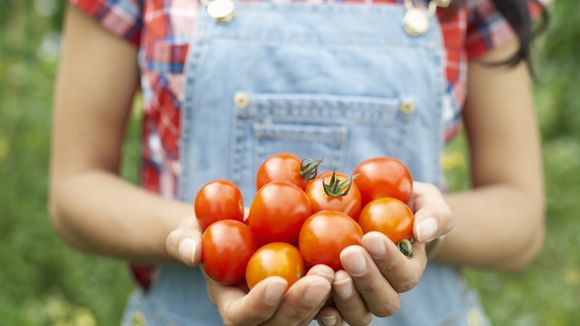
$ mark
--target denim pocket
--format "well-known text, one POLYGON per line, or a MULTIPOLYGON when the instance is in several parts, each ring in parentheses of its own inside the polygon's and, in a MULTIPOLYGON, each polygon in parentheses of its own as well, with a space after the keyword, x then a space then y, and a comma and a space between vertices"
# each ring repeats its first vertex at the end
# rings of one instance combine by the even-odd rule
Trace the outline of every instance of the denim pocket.
MULTIPOLYGON (((251 167, 254 172, 264 159, 277 152, 290 152, 300 157, 321 158, 325 159, 324 168, 344 170, 347 156, 360 150, 365 151, 363 147, 368 146, 370 138, 382 143, 381 149, 396 157, 401 151, 405 137, 405 132, 414 114, 412 102, 395 98, 362 97, 358 96, 312 94, 253 94, 238 92, 235 97, 237 128, 236 133, 247 137, 237 137, 232 143, 234 147, 234 158, 239 148, 251 153, 251 167)), ((241 159, 234 161, 234 169, 240 165, 241 159)))
POLYGON ((325 167, 330 168, 340 168, 344 161, 346 142, 348 132, 346 127, 338 124, 307 124, 289 123, 278 121, 271 119, 264 120, 266 121, 253 123, 252 127, 255 140, 255 148, 254 155, 256 164, 259 164, 272 154, 279 152, 290 152, 302 158, 319 158, 324 159, 325 167))

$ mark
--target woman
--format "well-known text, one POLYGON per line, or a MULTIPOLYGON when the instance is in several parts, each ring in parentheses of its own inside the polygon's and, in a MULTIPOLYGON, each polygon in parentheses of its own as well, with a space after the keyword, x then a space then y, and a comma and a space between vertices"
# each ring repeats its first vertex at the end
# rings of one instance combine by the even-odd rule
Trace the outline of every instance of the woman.
POLYGON ((532 37, 530 16, 536 16, 541 8, 521 1, 461 0, 446 9, 447 1, 375 1, 380 3, 253 3, 218 0, 202 4, 194 1, 73 0, 66 17, 63 53, 56 87, 50 199, 51 216, 58 232, 70 244, 81 249, 146 265, 132 267, 140 286, 128 305, 123 323, 215 325, 305 325, 316 317, 321 324, 382 325, 459 325, 488 323, 474 294, 466 289, 456 266, 472 266, 496 270, 517 271, 524 269, 541 249, 544 231, 544 207, 539 138, 533 110, 528 62, 532 37), (253 175, 259 162, 271 153, 289 151, 304 157, 325 157, 328 167, 350 172, 359 161, 376 155, 393 155, 406 163, 417 181, 412 202, 416 215, 414 259, 406 259, 386 237, 375 233, 366 234, 362 246, 347 247, 340 256, 345 270, 335 273, 326 266, 316 266, 290 289, 282 279, 268 278, 248 292, 206 280, 196 266, 200 259, 200 233, 189 203, 200 186, 211 179, 226 178, 237 182, 248 204, 254 194, 253 175), (442 195, 440 160, 443 143, 454 135, 462 118, 469 141, 473 190, 442 195), (122 143, 133 97, 140 87, 144 101, 141 189, 122 180, 118 174, 122 143), (324 307, 331 296, 335 305, 324 307))

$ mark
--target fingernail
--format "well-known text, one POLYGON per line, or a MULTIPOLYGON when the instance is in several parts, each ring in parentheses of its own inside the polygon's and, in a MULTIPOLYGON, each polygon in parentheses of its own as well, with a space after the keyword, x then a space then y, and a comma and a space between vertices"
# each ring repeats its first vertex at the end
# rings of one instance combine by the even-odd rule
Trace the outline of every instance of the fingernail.
POLYGON ((192 265, 195 260, 196 249, 197 245, 196 241, 191 238, 185 238, 181 240, 179 244, 178 251, 182 259, 186 262, 192 265))
POLYGON ((305 292, 303 299, 303 304, 308 307, 315 307, 321 304, 327 295, 330 289, 329 284, 325 283, 314 283, 309 286, 305 292))
POLYGON ((267 285, 264 296, 265 303, 269 305, 274 306, 278 305, 281 301, 286 290, 286 283, 283 281, 272 281, 267 285))
POLYGON ((417 229, 419 241, 424 243, 429 241, 435 238, 437 234, 437 230, 438 228, 436 219, 432 217, 429 217, 422 220, 418 224, 417 229))
POLYGON ((363 243, 365 247, 373 257, 384 257, 386 253, 386 250, 384 242, 379 235, 375 234, 369 234, 363 238, 363 243))
POLYGON ((321 265, 317 265, 313 267, 312 267, 308 274, 320 276, 326 279, 330 282, 334 281, 335 274, 334 276, 334 272, 331 268, 321 265))
POLYGON ((367 264, 365 259, 362 254, 357 250, 348 248, 343 251, 341 255, 341 261, 345 269, 349 274, 354 275, 360 275, 365 273, 367 268, 367 264))
POLYGON ((328 315, 330 316, 325 316, 321 317, 322 323, 327 326, 332 326, 336 325, 336 316, 334 315, 328 315))

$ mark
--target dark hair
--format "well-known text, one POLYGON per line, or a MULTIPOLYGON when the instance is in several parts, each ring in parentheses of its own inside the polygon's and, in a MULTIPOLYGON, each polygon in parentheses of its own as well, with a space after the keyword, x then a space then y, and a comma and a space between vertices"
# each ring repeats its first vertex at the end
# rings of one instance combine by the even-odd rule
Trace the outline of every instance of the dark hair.
MULTIPOLYGON (((546 30, 549 18, 546 8, 537 0, 491 0, 497 9, 510 25, 516 34, 519 41, 519 48, 511 57, 499 62, 488 62, 485 64, 514 66, 523 61, 527 61, 531 70, 531 46, 536 36, 546 30), (530 9, 530 1, 538 5, 541 11, 538 23, 534 29, 530 9)), ((455 8, 459 8, 470 0, 457 0, 454 5, 455 8)))

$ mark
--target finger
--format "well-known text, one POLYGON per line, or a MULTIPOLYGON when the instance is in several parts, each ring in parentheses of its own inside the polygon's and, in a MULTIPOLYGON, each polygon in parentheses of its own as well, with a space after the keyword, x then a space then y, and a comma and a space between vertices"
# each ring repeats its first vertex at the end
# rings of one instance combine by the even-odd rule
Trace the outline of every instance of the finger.
POLYGON ((333 285, 333 294, 335 305, 336 305, 345 321, 350 325, 354 326, 363 325, 368 325, 372 321, 373 316, 367 307, 364 301, 357 291, 355 290, 353 281, 347 272, 341 270, 336 273, 333 285))
MULTIPOLYGON (((320 276, 328 280, 331 284, 334 280, 335 274, 333 269, 326 265, 320 264, 312 267, 308 270, 307 275, 315 275, 320 276)), ((333 304, 332 295, 329 295, 329 299, 325 302, 325 306, 328 306, 333 304)))
POLYGON ((415 213, 414 236, 417 241, 424 243, 431 241, 442 235, 448 233, 454 227, 454 218, 450 208, 444 199, 439 189, 432 185, 424 183, 414 182, 414 192, 412 200, 413 206, 415 213))
POLYGON ((399 293, 395 291, 383 276, 365 249, 359 246, 350 246, 343 250, 340 255, 341 262, 345 270, 351 277, 357 290, 365 302, 370 311, 375 315, 381 317, 386 317, 391 315, 398 311, 400 306, 400 300, 399 293))
POLYGON ((249 216, 250 209, 248 207, 244 207, 244 213, 243 222, 245 223, 247 219, 249 216))
POLYGON ((331 283, 326 279, 320 276, 314 275, 309 275, 300 279, 289 288, 285 296, 283 301, 278 310, 266 325, 306 325, 313 320, 316 315, 325 303, 330 294, 331 288, 331 283))
POLYGON ((256 284, 246 295, 243 290, 237 287, 229 286, 224 286, 208 278, 208 292, 210 297, 218 309, 225 325, 256 325, 268 320, 275 314, 284 298, 284 295, 287 289, 287 283, 283 278, 277 277, 270 277, 256 284))
POLYGON ((341 315, 337 308, 328 306, 330 307, 325 307, 321 309, 317 316, 317 321, 319 325, 324 326, 334 326, 343 325, 343 320, 341 315))
POLYGON ((166 240, 166 249, 170 256, 182 263, 191 266, 199 264, 201 257, 201 235, 197 221, 195 217, 191 216, 183 219, 176 229, 169 234, 166 240))
POLYGON ((369 232, 363 236, 362 242, 364 247, 368 252, 383 276, 387 279, 391 286, 399 293, 405 292, 413 288, 419 281, 424 271, 427 261, 424 244, 417 242, 413 243, 413 257, 409 258, 402 254, 397 246, 384 235, 378 232, 369 232))
POLYGON ((310 268, 307 274, 308 275, 317 275, 322 277, 326 279, 331 283, 333 282, 335 275, 335 274, 333 269, 326 265, 319 264, 314 266, 310 268))

